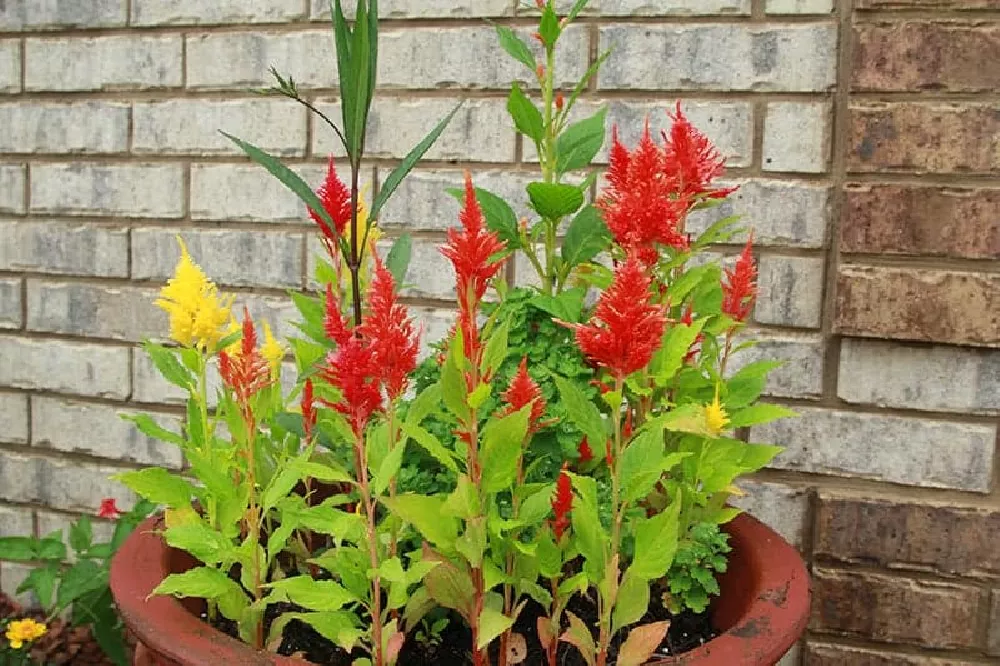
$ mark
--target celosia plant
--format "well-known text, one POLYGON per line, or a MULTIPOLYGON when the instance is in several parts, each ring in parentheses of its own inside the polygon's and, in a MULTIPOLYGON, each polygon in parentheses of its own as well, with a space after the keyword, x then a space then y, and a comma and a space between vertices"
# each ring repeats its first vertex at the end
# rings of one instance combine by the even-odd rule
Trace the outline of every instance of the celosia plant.
MULTIPOLYGON (((289 633, 304 624, 339 648, 345 664, 402 664, 418 636, 439 641, 447 617, 467 628, 469 662, 508 665, 523 661, 529 630, 552 666, 572 649, 590 666, 639 666, 665 642, 669 620, 639 624, 650 608, 703 611, 728 547, 720 527, 739 513, 727 505, 737 477, 766 465, 778 449, 737 440, 734 430, 788 415, 781 407, 756 403, 773 363, 754 362, 731 374, 727 369, 756 298, 756 274, 750 240, 732 268, 690 261, 700 251, 733 238, 736 220, 727 217, 696 236, 687 227, 691 213, 714 206, 732 191, 718 184, 724 159, 677 107, 670 111, 671 129, 657 141, 648 127, 636 147, 627 147, 613 130, 606 187, 591 206, 585 200, 597 176, 571 177, 589 166, 605 142, 605 110, 571 123, 576 102, 604 57, 567 94, 556 89, 555 54, 561 36, 587 2, 580 0, 560 19, 552 3, 538 0, 541 61, 509 27, 496 28, 502 47, 525 66, 538 85, 541 108, 515 83, 507 101, 512 120, 538 153, 541 179, 527 187, 535 221, 518 220, 510 206, 466 177, 458 219, 441 251, 456 273, 457 323, 434 357, 417 373, 418 331, 397 293, 409 255, 408 238, 398 239, 385 259, 376 253, 379 215, 386 200, 447 124, 447 117, 387 178, 367 208, 358 185, 377 67, 377 2, 359 0, 352 27, 335 1, 333 15, 342 101, 342 124, 320 114, 343 144, 349 182, 342 181, 333 160, 316 191, 271 155, 232 136, 238 146, 300 196, 317 227, 326 256, 317 263, 318 293, 291 294, 303 318, 287 350, 263 324, 264 345, 247 310, 238 324, 229 315, 234 299, 221 295, 182 244, 179 266, 157 302, 168 314, 172 345, 145 344, 159 371, 188 395, 183 432, 171 432, 147 418, 133 418, 142 431, 180 446, 191 468, 186 475, 151 468, 119 476, 136 493, 166 507, 163 536, 170 545, 190 552, 202 565, 165 579, 155 593, 206 599, 210 621, 235 623, 237 635, 257 649, 292 651, 289 633), (537 289, 508 290, 502 266, 517 252, 537 271, 537 289), (294 389, 282 389, 286 350, 295 359, 294 389), (215 397, 208 394, 213 367, 222 380, 215 397), (580 618, 580 606, 593 609, 593 627, 580 618), (434 484, 414 482, 426 472, 434 484)), ((318 111, 298 93, 292 79, 277 75, 275 91, 318 111)))

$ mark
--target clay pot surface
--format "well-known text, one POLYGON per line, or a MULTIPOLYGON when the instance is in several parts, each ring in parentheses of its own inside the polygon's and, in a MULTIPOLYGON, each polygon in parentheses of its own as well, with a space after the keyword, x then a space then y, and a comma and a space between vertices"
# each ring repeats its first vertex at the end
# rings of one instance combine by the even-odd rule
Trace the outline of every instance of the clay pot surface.
MULTIPOLYGON (((804 563, 798 552, 771 529, 745 513, 726 526, 732 548, 728 570, 719 580, 722 593, 712 608, 713 618, 722 635, 703 646, 684 654, 652 661, 649 666, 773 666, 795 643, 805 630, 809 612, 809 581, 804 563)), ((222 665, 259 666, 306 666, 309 662, 256 651, 208 625, 197 616, 197 604, 164 596, 148 596, 168 574, 181 572, 192 566, 188 555, 169 548, 157 532, 163 529, 162 516, 155 516, 141 523, 115 555, 111 569, 111 588, 124 621, 140 643, 135 653, 135 666, 218 666, 222 665)))

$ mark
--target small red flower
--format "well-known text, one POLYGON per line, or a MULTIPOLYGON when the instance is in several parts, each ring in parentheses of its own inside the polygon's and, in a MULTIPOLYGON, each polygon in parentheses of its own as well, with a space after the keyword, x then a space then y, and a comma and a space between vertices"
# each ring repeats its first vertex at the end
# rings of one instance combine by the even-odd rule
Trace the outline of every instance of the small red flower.
POLYGON ((219 364, 220 374, 225 386, 232 390, 239 404, 247 413, 250 398, 268 386, 273 382, 269 364, 257 347, 257 338, 254 324, 246 307, 244 313, 241 347, 239 354, 234 356, 224 351, 219 352, 219 364))
POLYGON ((334 293, 332 284, 328 283, 326 288, 325 311, 323 324, 325 333, 328 338, 340 345, 345 344, 352 334, 347 321, 340 309, 339 301, 334 293))
POLYGON ((555 96, 555 100, 554 100, 557 111, 562 111, 564 107, 565 102, 565 98, 562 92, 557 92, 555 96))
POLYGON ((642 261, 632 253, 616 270, 612 285, 601 294, 590 324, 562 324, 574 330, 577 343, 581 351, 596 364, 609 370, 615 378, 621 380, 647 365, 661 345, 666 322, 665 307, 651 303, 650 285, 651 279, 644 269, 642 261))
POLYGON ((397 302, 393 276, 376 254, 373 276, 368 296, 368 311, 359 330, 362 337, 371 340, 389 400, 395 400, 406 390, 408 374, 415 369, 418 352, 418 339, 405 307, 397 302))
MULTIPOLYGON (((696 359, 700 349, 699 345, 704 339, 704 335, 700 332, 696 337, 685 357, 684 363, 691 363, 696 359)), ((693 305, 689 303, 680 321, 683 325, 690 326, 693 324, 693 305)))
POLYGON ((372 414, 382 409, 382 396, 379 378, 381 373, 374 347, 352 334, 346 342, 328 354, 324 365, 320 370, 320 376, 330 384, 340 390, 341 398, 335 403, 323 402, 347 417, 356 437, 362 436, 372 414))
POLYGON ((631 409, 626 409, 626 415, 622 431, 623 436, 626 441, 632 436, 633 432, 633 414, 631 409))
POLYGON ((325 210, 335 224, 335 230, 331 228, 315 210, 309 209, 310 216, 319 227, 323 235, 323 240, 328 249, 336 248, 337 240, 343 233, 352 216, 352 205, 350 191, 337 175, 333 157, 330 156, 328 166, 328 171, 325 179, 316 192, 325 210))
POLYGON ((307 439, 311 438, 317 419, 317 413, 315 408, 313 383, 311 379, 307 379, 304 384, 301 402, 301 408, 303 419, 303 426, 305 433, 307 439))
POLYGON ((689 200, 694 197, 723 198, 738 188, 710 188, 711 183, 717 178, 723 175, 725 160, 708 138, 691 124, 682 111, 678 101, 675 113, 667 115, 673 120, 669 136, 664 133, 665 147, 664 155, 665 173, 673 191, 681 198, 689 200))
POLYGON ((742 252, 733 269, 725 269, 725 278, 723 284, 723 297, 722 311, 733 319, 741 322, 745 321, 752 311, 757 297, 757 271, 752 252, 752 245, 753 239, 752 232, 742 252))
POLYGON ((582 463, 586 463, 593 460, 593 451, 589 444, 588 438, 585 435, 578 446, 579 462, 582 463))
POLYGON ((555 519, 552 524, 553 531, 557 542, 561 539, 566 530, 570 527, 571 522, 569 515, 572 509, 573 497, 571 479, 567 472, 567 466, 565 463, 556 483, 556 488, 551 503, 555 519))
POLYGON ((508 388, 503 394, 503 398, 509 406, 505 411, 504 415, 510 414, 530 405, 529 426, 529 433, 534 432, 537 428, 546 408, 546 402, 542 395, 541 389, 528 373, 527 368, 527 358, 523 357, 518 369, 508 388))
POLYGON ((116 505, 116 500, 113 498, 105 498, 101 500, 97 515, 98 517, 108 519, 117 519, 122 513, 116 505))

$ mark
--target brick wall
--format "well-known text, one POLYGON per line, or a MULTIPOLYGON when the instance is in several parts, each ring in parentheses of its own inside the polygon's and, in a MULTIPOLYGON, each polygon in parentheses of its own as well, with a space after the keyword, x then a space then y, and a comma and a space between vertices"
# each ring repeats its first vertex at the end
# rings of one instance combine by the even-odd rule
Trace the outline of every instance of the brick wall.
MULTIPOLYGON (((789 447, 773 468, 747 483, 747 505, 802 548, 814 572, 816 596, 808 640, 787 662, 837 666, 985 664, 1000 658, 1000 494, 996 457, 1000 377, 1000 1, 990 0, 750 0, 591 0, 592 12, 566 36, 560 65, 567 78, 579 76, 604 47, 616 49, 585 100, 610 105, 610 115, 632 140, 649 112, 657 125, 676 98, 730 159, 730 180, 743 186, 722 213, 746 212, 759 238, 761 297, 754 318, 765 343, 754 353, 790 359, 768 386, 772 397, 798 407, 804 417, 756 429, 752 437, 789 447)), ((285 157, 309 182, 319 183, 332 138, 299 107, 244 92, 265 83, 269 65, 291 74, 321 109, 335 108, 335 67, 323 0, 9 0, 0 3, 0 534, 50 531, 78 512, 92 512, 102 496, 132 499, 107 476, 119 468, 181 465, 177 453, 136 433, 116 414, 134 410, 175 419, 177 394, 155 374, 135 343, 167 324, 150 300, 176 262, 174 235, 179 229, 205 268, 260 316, 282 321, 292 312, 284 291, 309 285, 314 245, 298 201, 241 157, 215 130, 227 129, 285 157)), ((469 99, 425 163, 403 186, 383 217, 388 230, 412 230, 417 238, 408 298, 434 338, 446 331, 451 282, 434 249, 458 208, 443 192, 470 166, 481 184, 524 206, 523 185, 534 163, 504 114, 504 85, 520 72, 503 57, 483 17, 528 27, 511 0, 383 0, 382 85, 372 122, 370 181, 378 181, 459 97, 469 99)), ((26 570, 0 562, 0 586, 14 588, 26 570)))

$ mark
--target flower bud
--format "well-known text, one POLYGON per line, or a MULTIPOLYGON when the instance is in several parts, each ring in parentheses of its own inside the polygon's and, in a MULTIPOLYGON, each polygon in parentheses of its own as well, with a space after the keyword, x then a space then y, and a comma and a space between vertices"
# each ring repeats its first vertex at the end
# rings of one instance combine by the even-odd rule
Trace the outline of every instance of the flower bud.
POLYGON ((564 96, 562 92, 557 92, 555 98, 555 104, 557 111, 562 111, 564 106, 565 100, 564 96))
POLYGON ((536 75, 540 81, 545 78, 545 72, 546 72, 544 64, 538 64, 536 71, 536 75))

